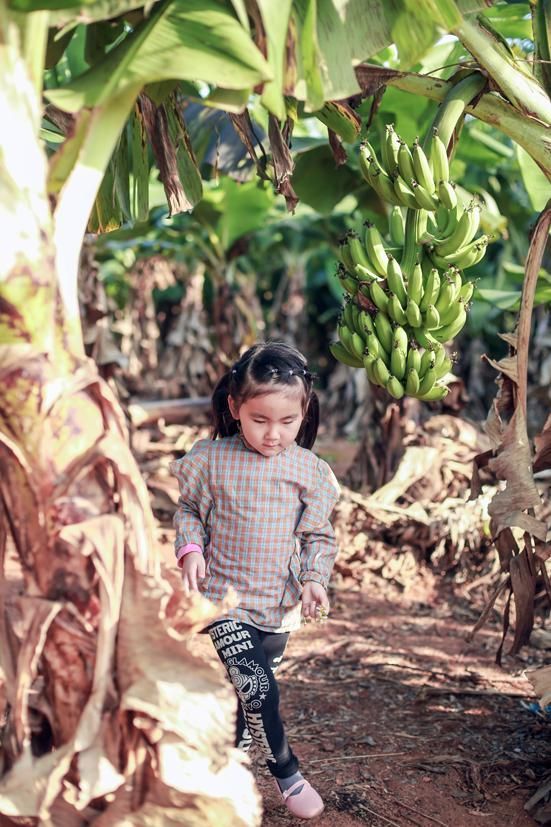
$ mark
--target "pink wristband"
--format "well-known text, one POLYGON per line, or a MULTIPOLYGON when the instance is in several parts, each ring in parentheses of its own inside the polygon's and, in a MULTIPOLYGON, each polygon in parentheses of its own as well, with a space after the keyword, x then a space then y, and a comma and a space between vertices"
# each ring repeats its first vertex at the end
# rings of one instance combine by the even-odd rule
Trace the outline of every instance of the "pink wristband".
POLYGON ((202 553, 202 548, 197 544, 193 543, 189 543, 184 546, 180 547, 176 552, 176 557, 178 565, 181 566, 184 556, 191 552, 197 552, 202 553))

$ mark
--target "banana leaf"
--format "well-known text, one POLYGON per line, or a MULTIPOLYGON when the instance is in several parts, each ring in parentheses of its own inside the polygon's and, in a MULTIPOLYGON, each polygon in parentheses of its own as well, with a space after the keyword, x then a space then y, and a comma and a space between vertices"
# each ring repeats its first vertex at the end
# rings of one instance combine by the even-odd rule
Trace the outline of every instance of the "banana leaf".
MULTIPOLYGON (((81 2, 72 2, 72 0, 10 0, 8 6, 16 11, 29 12, 43 9, 50 11, 49 20, 50 25, 59 28, 66 26, 73 26, 79 23, 91 23, 120 17, 144 6, 144 0, 81 0, 81 2)), ((149 0, 148 7, 151 8, 158 0, 149 0)))
POLYGON ((285 120, 286 112, 283 94, 285 57, 287 41, 287 36, 292 0, 257 0, 266 38, 267 58, 273 74, 273 80, 265 84, 261 99, 264 106, 281 121, 285 120))
POLYGON ((91 233, 107 233, 119 228, 122 224, 123 220, 123 216, 122 211, 117 199, 115 185, 115 167, 112 159, 109 163, 102 181, 91 212, 88 222, 87 231, 91 233))
POLYGON ((147 135, 138 104, 131 117, 128 127, 131 134, 130 143, 132 178, 132 213, 135 220, 139 222, 147 220, 149 209, 149 176, 150 168, 147 135))
POLYGON ((176 1, 159 3, 147 18, 99 63, 62 89, 49 90, 47 95, 56 105, 67 111, 76 111, 81 108, 100 105, 121 93, 127 86, 176 79, 197 80, 230 89, 245 89, 272 78, 270 67, 247 33, 229 10, 213 0, 187 0, 184 4, 176 1))
POLYGON ((293 186, 297 195, 303 203, 307 204, 318 212, 326 215, 330 214, 336 205, 347 195, 352 193, 362 185, 361 179, 347 165, 337 167, 329 146, 323 145, 303 153, 297 157, 293 179, 293 186))
POLYGON ((544 209, 551 196, 551 183, 527 152, 521 147, 516 144, 516 154, 521 173, 522 179, 532 206, 534 210, 539 212, 544 209))
POLYGON ((50 160, 47 185, 49 194, 55 194, 59 193, 76 162, 83 142, 86 136, 90 121, 91 113, 85 110, 76 117, 72 134, 66 138, 62 138, 63 144, 55 153, 50 160))

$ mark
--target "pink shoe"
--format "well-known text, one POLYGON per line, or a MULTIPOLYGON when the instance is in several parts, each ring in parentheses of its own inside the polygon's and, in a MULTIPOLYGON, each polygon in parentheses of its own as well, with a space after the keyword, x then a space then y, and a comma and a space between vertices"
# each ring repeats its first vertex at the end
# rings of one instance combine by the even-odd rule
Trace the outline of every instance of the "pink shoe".
POLYGON ((277 787, 283 798, 284 803, 291 814, 299 818, 306 819, 311 819, 321 814, 324 809, 324 803, 319 795, 309 782, 302 778, 294 784, 288 789, 282 792, 276 782, 277 787), (301 791, 294 795, 292 794, 296 789, 302 787, 301 791))

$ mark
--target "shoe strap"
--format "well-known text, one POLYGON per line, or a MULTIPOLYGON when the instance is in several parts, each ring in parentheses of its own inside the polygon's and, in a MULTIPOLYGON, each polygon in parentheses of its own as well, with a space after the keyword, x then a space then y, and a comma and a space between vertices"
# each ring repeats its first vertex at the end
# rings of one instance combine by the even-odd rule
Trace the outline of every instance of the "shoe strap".
POLYGON ((301 778, 290 787, 282 792, 283 799, 285 800, 300 786, 305 786, 307 783, 305 779, 301 778))

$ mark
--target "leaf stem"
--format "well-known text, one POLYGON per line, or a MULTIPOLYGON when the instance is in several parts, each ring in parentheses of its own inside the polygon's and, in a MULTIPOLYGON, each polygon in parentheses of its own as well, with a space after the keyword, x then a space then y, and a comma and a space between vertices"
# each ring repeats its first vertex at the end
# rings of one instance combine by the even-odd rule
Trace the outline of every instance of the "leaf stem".
POLYGON ((68 319, 74 320, 79 318, 79 309, 77 283, 79 257, 86 225, 100 184, 118 138, 141 88, 141 84, 126 87, 120 95, 93 110, 76 161, 61 190, 54 214, 54 238, 56 249, 56 261, 60 295, 68 319))

